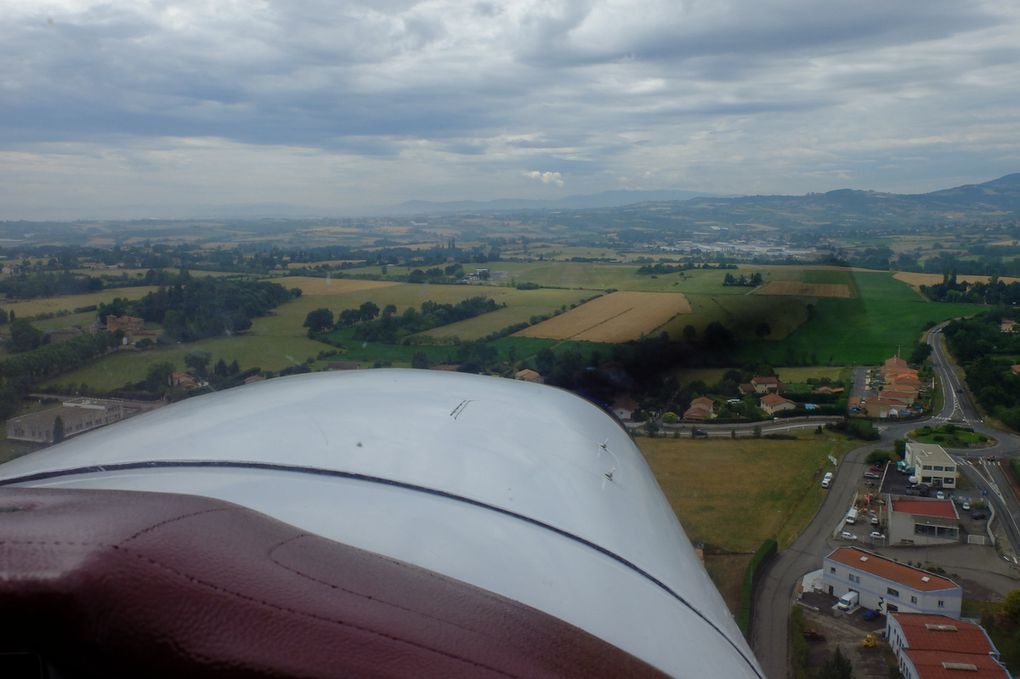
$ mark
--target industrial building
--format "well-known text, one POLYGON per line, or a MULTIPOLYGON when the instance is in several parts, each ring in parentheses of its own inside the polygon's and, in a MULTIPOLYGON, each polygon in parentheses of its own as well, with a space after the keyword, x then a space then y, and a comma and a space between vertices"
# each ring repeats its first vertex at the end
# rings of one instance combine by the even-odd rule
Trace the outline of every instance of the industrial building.
POLYGON ((823 585, 832 596, 840 597, 849 592, 858 592, 860 606, 884 613, 901 612, 940 614, 956 618, 960 618, 962 599, 962 588, 950 579, 900 563, 874 553, 854 547, 839 547, 823 559, 823 585))

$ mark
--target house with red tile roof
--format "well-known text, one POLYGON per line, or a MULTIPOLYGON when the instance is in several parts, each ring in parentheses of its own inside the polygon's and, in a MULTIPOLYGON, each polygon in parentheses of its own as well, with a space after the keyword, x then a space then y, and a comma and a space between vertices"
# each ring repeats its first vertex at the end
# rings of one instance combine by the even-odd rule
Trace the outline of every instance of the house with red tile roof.
POLYGON ((962 588, 952 580, 855 547, 838 547, 823 559, 823 584, 833 596, 839 597, 852 591, 858 593, 861 606, 884 613, 901 612, 940 614, 955 618, 960 618, 962 599, 962 588))
POLYGON ((778 412, 796 409, 798 404, 775 393, 769 393, 760 399, 760 408, 769 415, 773 415, 778 412))
POLYGON ((760 394, 773 393, 781 393, 783 389, 782 383, 777 376, 759 376, 757 375, 752 378, 750 383, 754 389, 756 393, 760 394))
POLYGON ((1000 654, 987 633, 980 625, 939 615, 893 612, 886 619, 886 637, 896 657, 901 674, 908 679, 1004 679, 1010 676, 1000 661, 1000 654))
POLYGON ((684 413, 682 419, 686 420, 703 421, 716 417, 714 410, 714 401, 707 397, 699 397, 692 400, 691 405, 684 413))

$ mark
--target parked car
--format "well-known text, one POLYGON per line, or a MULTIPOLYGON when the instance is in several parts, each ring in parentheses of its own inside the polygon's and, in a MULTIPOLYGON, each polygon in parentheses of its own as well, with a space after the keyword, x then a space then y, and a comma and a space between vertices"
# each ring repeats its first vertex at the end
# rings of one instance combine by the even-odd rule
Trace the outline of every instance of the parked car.
POLYGON ((983 520, 988 518, 988 512, 984 510, 974 510, 971 514, 971 518, 975 520, 983 520))
POLYGON ((840 538, 845 540, 854 541, 858 539, 855 534, 848 531, 841 531, 840 538))
POLYGON ((936 498, 940 500, 944 500, 946 496, 945 497, 945 493, 941 490, 936 491, 936 498))
POLYGON ((881 472, 883 468, 883 466, 878 464, 875 464, 870 467, 869 466, 869 471, 876 472, 881 472))
POLYGON ((692 429, 692 437, 699 438, 707 438, 709 435, 707 431, 700 429, 692 429))
POLYGON ((965 499, 962 504, 961 506, 963 510, 969 510, 972 508, 969 502, 970 501, 965 499))
POLYGON ((864 477, 866 478, 873 479, 879 479, 881 478, 881 474, 873 471, 868 471, 864 473, 864 477))
POLYGON ((883 540, 887 537, 879 531, 872 531, 870 534, 870 538, 873 540, 883 540))

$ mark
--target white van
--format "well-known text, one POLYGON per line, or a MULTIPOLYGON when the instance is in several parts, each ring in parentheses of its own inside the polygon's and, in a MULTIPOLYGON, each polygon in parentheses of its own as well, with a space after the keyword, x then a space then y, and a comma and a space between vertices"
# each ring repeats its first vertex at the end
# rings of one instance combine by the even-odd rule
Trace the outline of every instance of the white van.
POLYGON ((855 591, 850 591, 840 597, 837 603, 838 608, 844 611, 849 611, 855 609, 859 604, 859 593, 855 591))
POLYGON ((833 476, 833 472, 826 472, 823 477, 821 484, 821 488, 829 488, 831 484, 833 476))
POLYGON ((851 508, 848 512, 845 518, 845 523, 850 524, 855 524, 858 516, 858 510, 855 508, 851 508))

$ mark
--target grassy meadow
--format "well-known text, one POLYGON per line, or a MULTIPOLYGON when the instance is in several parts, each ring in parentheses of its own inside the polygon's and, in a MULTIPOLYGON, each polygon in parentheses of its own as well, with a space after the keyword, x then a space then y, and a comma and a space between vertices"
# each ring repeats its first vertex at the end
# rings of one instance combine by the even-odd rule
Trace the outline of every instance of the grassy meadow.
POLYGON ((776 538, 781 549, 791 543, 814 516, 824 497, 819 481, 826 468, 831 468, 826 457, 831 454, 839 459, 857 443, 828 434, 818 435, 804 434, 796 440, 742 439, 637 438, 637 443, 690 539, 706 544, 706 566, 731 609, 735 611, 746 564, 754 551, 768 538, 776 538))

